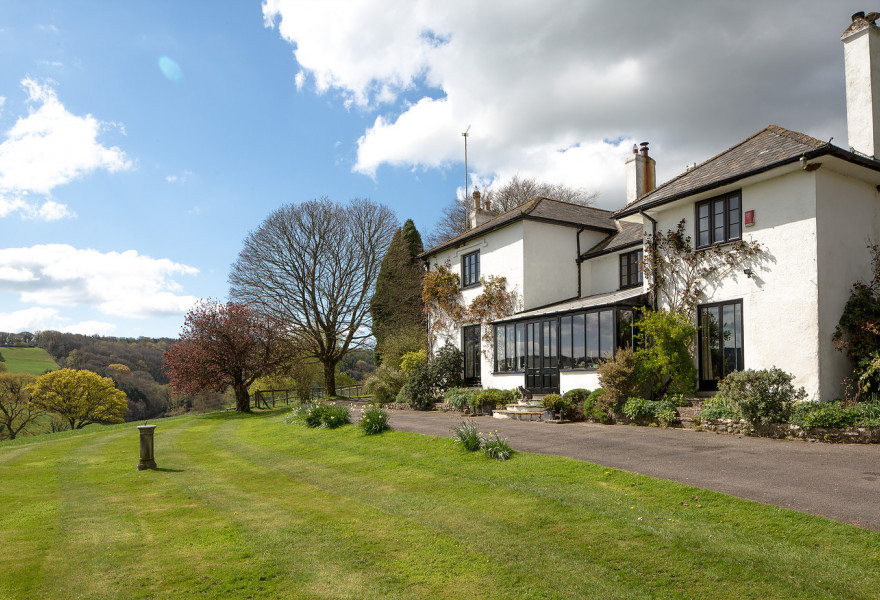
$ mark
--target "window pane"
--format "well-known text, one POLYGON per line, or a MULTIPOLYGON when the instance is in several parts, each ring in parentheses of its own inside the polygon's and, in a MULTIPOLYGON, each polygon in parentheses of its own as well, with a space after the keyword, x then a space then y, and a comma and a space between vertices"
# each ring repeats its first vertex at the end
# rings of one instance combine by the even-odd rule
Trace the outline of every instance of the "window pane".
POLYGON ((742 304, 738 302, 734 306, 734 312, 736 325, 735 330, 736 363, 736 370, 744 370, 743 334, 742 304))
POLYGON ((557 334, 558 324, 555 320, 548 323, 550 334, 550 359, 551 357, 550 367, 554 368, 558 367, 558 357, 557 334))
POLYGON ((561 317, 560 324, 560 369, 567 369, 572 367, 571 346, 572 348, 572 316, 561 317))
POLYGON ((735 239, 741 237, 741 217, 740 200, 739 196, 731 196, 728 200, 728 219, 729 239, 735 239))
POLYGON ((734 312, 734 305, 730 304, 722 305, 722 336, 723 358, 723 366, 722 371, 725 376, 736 369, 736 342, 734 312))
POLYGON ((550 323, 545 321, 542 325, 543 333, 543 338, 542 353, 543 359, 542 368, 549 368, 550 366, 550 323))
POLYGON ((585 343, 585 315, 582 313, 573 316, 572 323, 573 353, 572 354, 573 366, 576 368, 582 368, 586 367, 585 343))
POLYGON ((644 260, 643 252, 644 251, 640 250, 636 252, 636 264, 635 266, 637 274, 636 277, 636 281, 639 285, 643 283, 643 277, 642 264, 644 260))
POLYGON ((589 367, 594 368, 598 365, 599 357, 599 314, 594 312, 586 314, 586 323, 587 357, 589 367))
POLYGON ((714 227, 713 232, 713 242, 718 242, 726 240, 725 232, 725 203, 723 198, 714 201, 713 204, 714 217, 713 222, 714 227))
POLYGON ((620 257, 620 286, 621 288, 629 286, 629 254, 621 254, 620 257))
POLYGON ((504 340, 505 331, 503 326, 495 326, 495 370, 499 372, 504 370, 505 358, 505 338, 504 340))
POLYGON ((698 226, 697 245, 701 246, 710 245, 710 226, 709 203, 704 203, 699 205, 698 206, 698 226))
POLYGON ((525 331, 525 324, 519 322, 516 326, 516 355, 517 363, 516 370, 521 371, 525 368, 525 356, 526 352, 525 331))
POLYGON ((614 335, 613 314, 613 310, 604 310, 599 313, 600 343, 599 354, 602 359, 607 359, 612 357, 614 353, 614 335))
POLYGON ((508 324, 506 327, 506 334, 505 338, 506 342, 505 363, 505 371, 515 371, 515 354, 516 350, 515 345, 515 328, 514 324, 508 324))
POLYGON ((629 309, 618 309, 617 314, 617 345, 621 348, 633 348, 633 333, 632 329, 633 321, 633 311, 629 309))

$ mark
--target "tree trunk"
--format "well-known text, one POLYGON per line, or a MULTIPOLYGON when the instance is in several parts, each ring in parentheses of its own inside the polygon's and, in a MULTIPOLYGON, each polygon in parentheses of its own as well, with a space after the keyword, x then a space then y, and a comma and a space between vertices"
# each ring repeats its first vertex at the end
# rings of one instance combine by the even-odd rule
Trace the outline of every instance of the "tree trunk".
POLYGON ((336 395, 335 378, 335 369, 336 363, 327 361, 323 365, 324 376, 325 394, 326 397, 332 397, 336 395))
POLYGON ((237 412, 250 413, 250 397, 246 386, 241 381, 233 385, 236 398, 236 408, 237 412))

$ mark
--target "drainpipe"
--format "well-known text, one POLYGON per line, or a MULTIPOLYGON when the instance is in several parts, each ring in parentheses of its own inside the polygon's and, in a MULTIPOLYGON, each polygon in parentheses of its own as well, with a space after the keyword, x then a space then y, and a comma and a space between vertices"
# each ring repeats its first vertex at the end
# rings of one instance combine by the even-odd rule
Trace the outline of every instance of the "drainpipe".
POLYGON ((583 226, 578 229, 576 236, 576 250, 577 254, 576 257, 577 279, 577 297, 580 298, 582 294, 582 288, 581 265, 582 261, 581 257, 580 238, 580 234, 587 228, 583 226))
MULTIPOLYGON (((651 222, 652 226, 652 235, 651 239, 652 247, 656 250, 656 243, 657 221, 653 218, 640 209, 639 212, 640 216, 647 219, 651 222)), ((652 307, 655 312, 658 308, 658 294, 654 291, 652 301, 652 307)))

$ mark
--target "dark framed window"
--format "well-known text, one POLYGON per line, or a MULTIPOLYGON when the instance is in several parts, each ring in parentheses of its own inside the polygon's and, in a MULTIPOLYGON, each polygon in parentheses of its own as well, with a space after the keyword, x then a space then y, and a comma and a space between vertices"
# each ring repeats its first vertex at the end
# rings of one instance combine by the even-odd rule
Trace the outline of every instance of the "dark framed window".
POLYGON ((741 191, 737 191, 696 203, 696 248, 706 247, 715 244, 741 239, 742 210, 741 191))
POLYGON ((639 286, 643 284, 643 275, 641 266, 643 259, 643 250, 639 250, 620 254, 620 287, 621 289, 639 286))
POLYGON ((526 361, 526 323, 509 323, 494 326, 494 342, 495 372, 521 372, 525 369, 526 361))
POLYGON ((616 309, 617 314, 615 320, 615 309, 602 309, 594 311, 562 316, 559 321, 559 369, 570 369, 597 368, 600 361, 612 357, 616 347, 632 347, 633 311, 630 309, 616 309))
POLYGON ((699 372, 701 389, 716 389, 718 381, 730 373, 744 368, 743 321, 742 299, 698 306, 699 340, 699 372))
POLYGON ((467 385, 474 385, 479 384, 481 380, 480 351, 480 325, 464 326, 462 330, 463 335, 464 373, 464 380, 467 385))
POLYGON ((461 284, 463 288, 473 286, 479 284, 480 280, 480 250, 463 255, 462 260, 462 271, 461 284))

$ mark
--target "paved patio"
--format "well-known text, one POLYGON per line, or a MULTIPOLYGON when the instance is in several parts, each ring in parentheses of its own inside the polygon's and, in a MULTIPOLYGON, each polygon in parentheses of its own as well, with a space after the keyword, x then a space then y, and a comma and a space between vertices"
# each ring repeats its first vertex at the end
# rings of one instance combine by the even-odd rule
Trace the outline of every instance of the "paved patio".
MULTIPOLYGON (((880 531, 880 446, 828 444, 758 438, 674 429, 577 423, 559 424, 503 420, 485 416, 475 418, 480 427, 499 431, 516 450, 563 456, 691 485, 880 531)), ((448 437, 453 427, 461 423, 462 415, 455 413, 392 410, 391 426, 398 430, 448 437)))

